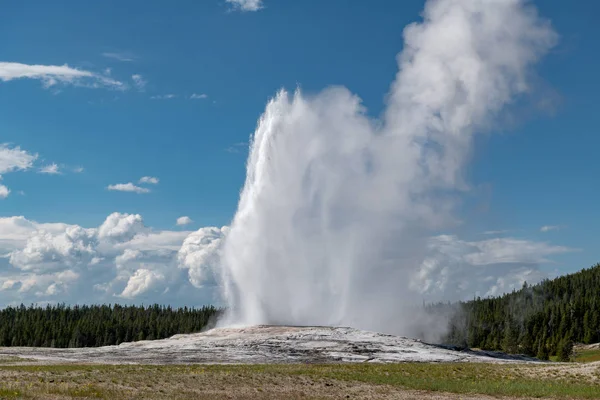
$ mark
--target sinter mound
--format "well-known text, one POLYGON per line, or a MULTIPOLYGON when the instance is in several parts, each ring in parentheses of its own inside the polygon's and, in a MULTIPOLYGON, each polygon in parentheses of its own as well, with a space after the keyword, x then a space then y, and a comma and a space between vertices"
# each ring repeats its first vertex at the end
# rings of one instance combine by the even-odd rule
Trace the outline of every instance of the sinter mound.
POLYGON ((537 361, 531 358, 491 352, 460 351, 407 338, 342 327, 255 326, 236 328, 216 328, 202 333, 179 335, 164 340, 142 341, 98 348, 57 349, 45 348, 0 348, 0 358, 17 356, 37 362, 60 363, 106 363, 111 364, 130 363, 163 364, 212 363, 321 363, 354 362, 518 362, 537 361))

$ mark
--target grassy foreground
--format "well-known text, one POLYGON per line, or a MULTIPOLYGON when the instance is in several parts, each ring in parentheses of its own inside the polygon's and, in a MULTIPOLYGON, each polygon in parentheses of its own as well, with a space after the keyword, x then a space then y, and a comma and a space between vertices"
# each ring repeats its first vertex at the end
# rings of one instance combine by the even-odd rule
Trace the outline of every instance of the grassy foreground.
POLYGON ((391 398, 463 398, 467 395, 483 394, 513 398, 600 398, 600 367, 587 364, 547 365, 439 364, 407 363, 403 364, 286 365, 166 366, 134 365, 43 365, 23 366, 6 364, 0 367, 0 398, 50 398, 55 399, 74 398, 137 399, 201 399, 228 398, 232 399, 277 398, 295 399, 354 398, 384 399, 391 398))

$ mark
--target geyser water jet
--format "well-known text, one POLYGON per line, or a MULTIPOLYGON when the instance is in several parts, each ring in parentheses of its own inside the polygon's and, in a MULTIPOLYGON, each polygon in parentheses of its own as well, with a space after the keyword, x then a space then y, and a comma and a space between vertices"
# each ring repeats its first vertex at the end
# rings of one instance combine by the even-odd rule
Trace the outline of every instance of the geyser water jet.
POLYGON ((555 32, 526 0, 431 0, 426 3, 422 21, 404 28, 404 48, 398 57, 399 70, 388 95, 386 109, 379 120, 368 117, 359 98, 342 87, 329 88, 314 96, 306 96, 299 90, 292 94, 282 90, 269 102, 253 136, 247 166, 247 176, 236 214, 224 243, 221 259, 224 295, 229 305, 228 323, 247 324, 344 325, 414 336, 421 320, 417 314, 408 315, 406 305, 421 302, 410 282, 425 258, 426 241, 432 230, 444 228, 453 222, 452 212, 457 193, 468 187, 461 177, 476 132, 485 128, 503 107, 528 89, 527 80, 531 68, 556 40, 555 32))

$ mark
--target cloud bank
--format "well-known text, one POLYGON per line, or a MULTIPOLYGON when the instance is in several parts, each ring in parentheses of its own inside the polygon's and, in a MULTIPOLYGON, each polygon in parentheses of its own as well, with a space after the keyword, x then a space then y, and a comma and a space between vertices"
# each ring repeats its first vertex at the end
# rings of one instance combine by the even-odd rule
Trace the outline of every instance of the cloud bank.
MULTIPOLYGON (((137 214, 111 213, 99 226, 91 228, 61 223, 38 223, 21 216, 0 218, 0 304, 60 302, 75 303, 154 302, 177 305, 224 304, 220 296, 222 275, 226 272, 221 263, 221 255, 225 238, 229 232, 229 227, 204 227, 196 231, 180 231, 158 230, 145 226, 142 216, 137 214)), ((411 279, 411 283, 421 298, 431 301, 442 299, 470 299, 475 295, 497 295, 521 286, 523 282, 534 283, 549 276, 541 266, 552 261, 552 257, 570 251, 567 247, 513 238, 493 238, 481 241, 464 241, 450 234, 428 238, 427 256, 411 279)))
POLYGON ((199 304, 213 301, 212 296, 200 297, 188 279, 184 269, 179 268, 178 253, 186 237, 193 233, 188 231, 156 231, 145 226, 141 215, 113 213, 98 227, 90 228, 60 223, 42 224, 20 217, 0 218, 0 303, 65 301, 76 303, 128 301, 157 301, 166 303, 199 304), (183 296, 183 300, 177 300, 178 296, 183 296))

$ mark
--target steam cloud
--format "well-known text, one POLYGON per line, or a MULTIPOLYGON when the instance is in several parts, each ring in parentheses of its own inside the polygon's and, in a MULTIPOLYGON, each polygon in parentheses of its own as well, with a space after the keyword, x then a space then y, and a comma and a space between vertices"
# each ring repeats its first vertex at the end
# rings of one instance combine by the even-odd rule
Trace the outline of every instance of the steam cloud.
POLYGON ((535 9, 523 0, 430 0, 426 3, 422 22, 409 25, 404 32, 404 50, 398 56, 399 71, 389 93, 386 110, 380 119, 368 118, 359 98, 342 87, 331 87, 310 98, 299 91, 292 94, 282 90, 269 102, 253 137, 247 168, 247 177, 232 226, 224 241, 221 259, 224 294, 231 310, 227 323, 242 324, 348 325, 360 328, 413 335, 420 322, 408 305, 421 302, 415 284, 427 258, 427 239, 436 231, 454 223, 452 212, 459 192, 468 188, 461 175, 476 131, 486 129, 498 112, 520 94, 527 92, 530 69, 558 39, 547 21, 539 18, 535 9))

